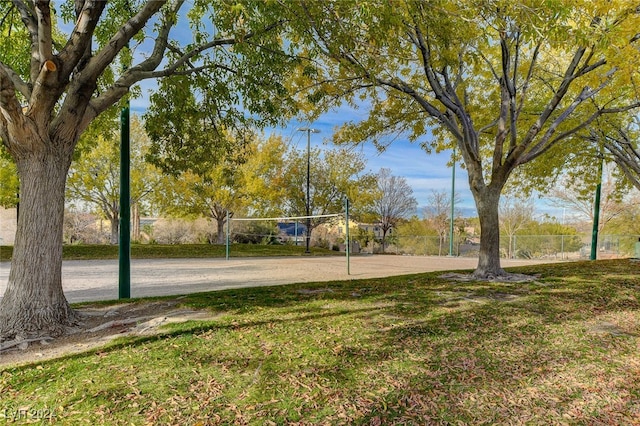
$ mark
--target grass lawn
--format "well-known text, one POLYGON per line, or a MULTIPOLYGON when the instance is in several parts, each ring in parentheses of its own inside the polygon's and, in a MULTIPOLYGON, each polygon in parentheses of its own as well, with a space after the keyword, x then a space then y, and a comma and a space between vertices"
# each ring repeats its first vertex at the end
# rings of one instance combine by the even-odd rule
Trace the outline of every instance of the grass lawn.
MULTIPOLYGON (((131 244, 131 258, 136 259, 165 258, 209 258, 226 256, 226 247, 222 245, 197 244, 164 245, 156 244, 131 244)), ((231 244, 230 249, 230 257, 284 256, 304 256, 305 247, 292 245, 268 245, 246 244, 231 244)), ((63 250, 63 259, 68 260, 111 259, 117 259, 119 255, 119 247, 115 245, 64 245, 63 250)), ((310 247, 311 255, 345 255, 343 253, 315 247, 310 247)), ((13 252, 13 246, 0 246, 0 261, 10 260, 13 252)))
POLYGON ((640 274, 640 264, 627 260, 540 265, 517 268, 512 271, 540 276, 532 283, 452 282, 435 273, 388 278, 246 289, 184 296, 184 306, 210 309, 218 314, 214 320, 170 325, 161 337, 125 339, 100 350, 31 366, 0 370, 0 415, 8 417, 21 409, 34 414, 53 414, 50 421, 61 424, 142 424, 303 425, 554 424, 640 424, 640 274))

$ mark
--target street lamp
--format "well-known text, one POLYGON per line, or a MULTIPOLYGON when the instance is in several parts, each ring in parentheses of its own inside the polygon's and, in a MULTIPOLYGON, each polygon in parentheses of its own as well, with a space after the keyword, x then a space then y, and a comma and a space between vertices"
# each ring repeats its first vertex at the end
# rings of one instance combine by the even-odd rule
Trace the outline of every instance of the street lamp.
POLYGON ((311 225, 310 210, 310 133, 320 133, 320 130, 308 127, 298 128, 299 131, 307 132, 307 165, 306 188, 306 248, 305 253, 310 253, 310 229, 311 225))

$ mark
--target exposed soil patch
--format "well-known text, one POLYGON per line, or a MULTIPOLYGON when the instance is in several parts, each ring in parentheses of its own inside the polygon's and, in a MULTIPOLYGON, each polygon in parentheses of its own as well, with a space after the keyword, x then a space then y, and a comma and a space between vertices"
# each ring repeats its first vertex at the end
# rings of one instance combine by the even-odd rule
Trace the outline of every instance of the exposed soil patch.
POLYGON ((629 332, 616 324, 606 321, 600 321, 590 326, 587 330, 591 333, 599 335, 625 336, 633 337, 638 335, 629 332))
POLYGON ((332 289, 328 288, 324 288, 320 289, 312 289, 314 290, 308 289, 301 289, 297 291, 299 294, 310 295, 321 294, 328 293, 332 293, 333 291, 332 289))
POLYGON ((506 282, 511 283, 532 282, 536 281, 539 277, 530 275, 511 273, 505 275, 495 276, 484 278, 476 278, 473 274, 457 273, 446 273, 439 276, 439 278, 462 282, 478 281, 485 282, 506 282))
POLYGON ((191 320, 206 320, 214 318, 214 314, 205 310, 195 310, 179 307, 180 299, 173 299, 160 302, 149 302, 104 306, 89 305, 76 310, 82 318, 80 324, 68 330, 66 334, 57 338, 43 338, 35 340, 19 341, 8 341, 0 342, 0 368, 31 363, 83 352, 102 346, 118 337, 136 335, 140 336, 159 334, 161 326, 171 323, 184 322, 191 320))
POLYGON ((511 294, 507 293, 493 292, 486 294, 478 294, 470 292, 465 293, 440 291, 435 294, 444 298, 441 304, 450 307, 458 306, 461 302, 465 302, 482 303, 480 304, 495 302, 512 302, 520 299, 522 295, 511 294))

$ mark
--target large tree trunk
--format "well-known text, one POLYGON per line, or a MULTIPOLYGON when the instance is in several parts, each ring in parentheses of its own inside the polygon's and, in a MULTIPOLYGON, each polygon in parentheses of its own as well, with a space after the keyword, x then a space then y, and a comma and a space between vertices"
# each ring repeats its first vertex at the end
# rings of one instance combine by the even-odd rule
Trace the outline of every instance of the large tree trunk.
POLYGON ((226 216, 221 216, 223 217, 218 216, 220 217, 215 218, 217 225, 217 244, 218 244, 222 245, 226 243, 225 238, 226 234, 225 232, 226 216))
POLYGON ((481 235, 479 256, 479 260, 477 268, 474 272, 474 276, 478 278, 487 278, 507 275, 501 267, 500 260, 500 247, 499 218, 498 214, 499 208, 500 190, 493 187, 485 187, 482 191, 472 190, 479 216, 481 235))
POLYGON ((119 217, 117 216, 114 217, 112 216, 109 217, 110 223, 110 231, 111 229, 110 238, 110 244, 113 245, 117 245, 119 242, 119 217))
POLYGON ((26 154, 16 161, 20 178, 21 205, 7 290, 0 302, 0 338, 21 338, 36 335, 60 335, 77 320, 76 314, 71 309, 63 293, 61 276, 65 180, 70 160, 63 158, 56 152, 38 152, 34 154, 26 154))
POLYGON ((386 248, 386 234, 387 230, 383 228, 383 233, 381 241, 382 248, 382 252, 384 255, 386 248))

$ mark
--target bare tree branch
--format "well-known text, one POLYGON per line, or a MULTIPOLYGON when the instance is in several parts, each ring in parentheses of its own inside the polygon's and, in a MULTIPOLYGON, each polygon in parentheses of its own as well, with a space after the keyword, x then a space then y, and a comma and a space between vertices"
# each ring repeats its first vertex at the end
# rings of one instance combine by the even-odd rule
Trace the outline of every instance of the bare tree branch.
MULTIPOLYGON (((578 68, 583 59, 587 49, 583 47, 576 50, 571 61, 567 67, 564 74, 563 79, 553 96, 543 111, 524 137, 521 144, 525 146, 529 145, 539 133, 542 128, 552 114, 557 108, 571 86, 574 80, 579 77, 602 66, 607 62, 603 59, 598 61, 592 65, 588 65, 588 60, 583 66, 578 68)), ((592 53, 589 53, 587 60, 591 57, 592 53)))
MULTIPOLYGON (((112 62, 116 56, 127 44, 130 39, 147 24, 150 18, 159 11, 167 0, 150 1, 119 30, 96 56, 89 60, 83 71, 81 76, 74 80, 62 108, 62 113, 75 109, 79 98, 85 96, 90 98, 94 91, 96 79, 112 62)), ((78 126, 79 131, 84 130, 94 118, 116 102, 128 92, 130 85, 126 80, 129 70, 104 94, 88 103, 88 107, 80 113, 82 119, 78 126)), ((173 24, 173 20, 165 15, 163 19, 163 24, 157 38, 152 56, 142 63, 150 66, 159 64, 164 53, 170 28, 173 24)), ((78 61, 85 51, 79 48, 75 50, 69 49, 68 54, 78 61)), ((96 24, 88 18, 82 31, 88 31, 91 26, 96 24)), ((60 125, 59 118, 65 115, 61 113, 56 120, 52 123, 54 128, 60 125)), ((176 9, 170 12, 176 12, 185 0, 178 0, 175 5, 176 9)), ((74 31, 74 35, 79 34, 80 18, 74 31)), ((67 46, 71 45, 71 39, 67 46)))
POLYGON ((14 5, 20 13, 22 21, 30 35, 31 45, 30 80, 34 83, 40 70, 40 65, 41 63, 38 54, 38 25, 35 13, 30 6, 23 0, 12 0, 14 5))
POLYGON ((617 136, 607 133, 602 133, 601 136, 603 139, 605 149, 611 153, 614 160, 618 166, 623 172, 627 178, 634 186, 640 190, 640 150, 638 150, 637 144, 634 144, 628 132, 623 129, 617 129, 617 136))
MULTIPOLYGON (((142 29, 147 22, 162 6, 166 0, 157 0, 146 3, 140 11, 126 22, 94 57, 90 60, 82 71, 82 76, 76 80, 82 84, 96 79, 113 60, 120 51, 137 32, 142 29)), ((59 56, 61 61, 64 65, 61 72, 63 76, 70 75, 73 70, 85 53, 99 19, 106 5, 102 0, 87 0, 84 4, 70 38, 59 56)))
POLYGON ((4 67, 0 67, 0 121, 2 133, 2 138, 4 143, 12 154, 26 150, 34 150, 38 146, 42 147, 42 141, 36 138, 19 141, 8 136, 12 134, 18 133, 23 129, 27 127, 32 127, 35 125, 29 120, 28 120, 22 112, 22 108, 18 99, 16 96, 13 84, 10 77, 6 72, 4 67))
POLYGON ((50 0, 35 0, 35 7, 38 25, 38 47, 40 62, 42 62, 53 59, 52 42, 52 34, 50 8, 50 0))
POLYGON ((2 69, 15 87, 25 99, 29 99, 31 95, 31 86, 24 81, 10 66, 0 61, 0 69, 2 69))

